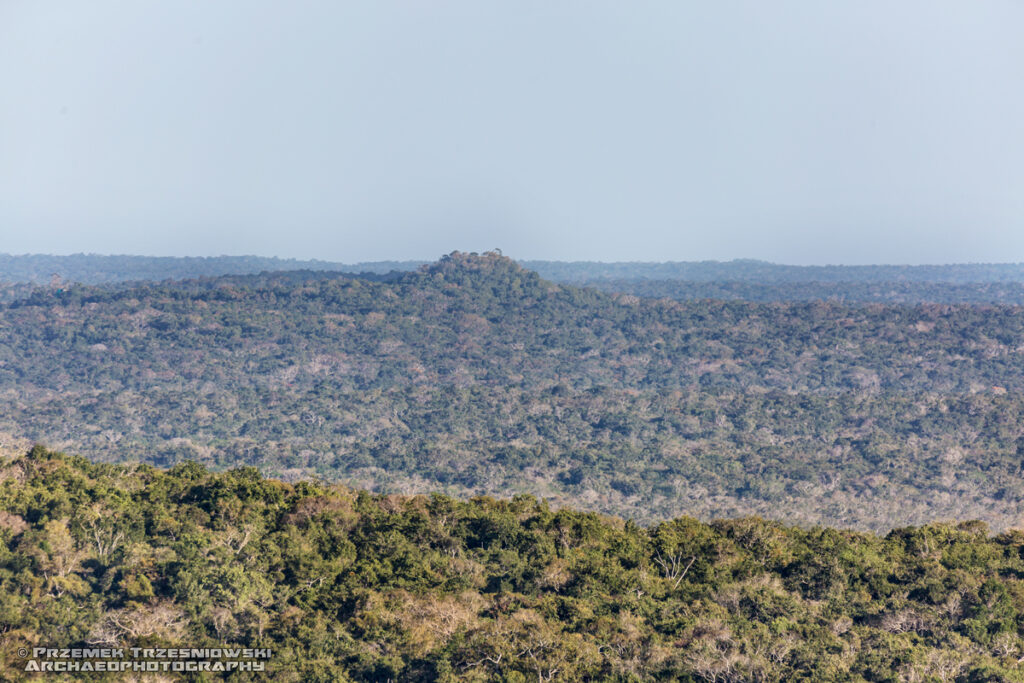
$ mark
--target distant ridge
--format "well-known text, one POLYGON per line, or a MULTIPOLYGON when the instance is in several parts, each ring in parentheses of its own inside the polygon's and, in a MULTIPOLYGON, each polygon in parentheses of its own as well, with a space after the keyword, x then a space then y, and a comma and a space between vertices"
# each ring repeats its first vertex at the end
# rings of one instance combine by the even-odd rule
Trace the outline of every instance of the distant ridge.
POLYGON ((183 257, 165 257, 122 255, 79 254, 67 255, 48 255, 38 254, 20 255, 0 254, 0 282, 47 284, 57 276, 61 281, 85 284, 101 284, 131 281, 160 281, 164 280, 251 274, 270 271, 308 270, 321 271, 382 273, 415 270, 427 261, 387 261, 347 264, 318 260, 303 260, 253 256, 183 257))
MULTIPOLYGON (((580 284, 590 282, 672 280, 695 282, 736 282, 769 284, 795 282, 840 283, 1024 283, 1024 264, 869 265, 847 266, 839 265, 801 266, 777 264, 751 259, 739 259, 731 261, 615 262, 528 260, 517 261, 521 266, 553 281, 580 284)), ((318 260, 306 260, 253 256, 179 257, 86 254, 56 255, 32 254, 24 255, 0 254, 0 282, 48 284, 56 277, 65 282, 99 284, 146 280, 155 281, 294 270, 382 274, 395 271, 413 271, 432 262, 413 260, 346 263, 318 260)))
POLYGON ((580 282, 604 280, 679 280, 698 282, 727 282, 731 281, 772 283, 791 282, 819 282, 836 283, 859 282, 925 282, 950 283, 1024 282, 1024 264, 874 265, 838 265, 804 266, 776 264, 758 260, 743 259, 728 261, 674 262, 590 262, 522 261, 524 267, 534 270, 545 278, 566 282, 580 282))

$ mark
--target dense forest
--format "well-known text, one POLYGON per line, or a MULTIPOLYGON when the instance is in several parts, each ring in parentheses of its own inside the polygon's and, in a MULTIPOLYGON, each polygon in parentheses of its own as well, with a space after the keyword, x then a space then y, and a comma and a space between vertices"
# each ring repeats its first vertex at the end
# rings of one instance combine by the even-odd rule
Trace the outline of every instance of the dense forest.
POLYGON ((706 519, 758 514, 793 523, 832 525, 878 531, 941 519, 983 519, 999 531, 1018 525, 1024 512, 1024 348, 1021 309, 1009 305, 867 304, 650 299, 553 283, 501 256, 456 253, 415 271, 373 275, 296 271, 113 286, 42 287, 0 308, 0 432, 49 444, 102 462, 141 461, 167 467, 189 459, 217 469, 247 464, 289 481, 315 476, 385 493, 528 494, 566 505, 650 522, 687 514, 706 519))
MULTIPOLYGON (((262 673, 234 672, 229 680, 326 681, 942 681, 977 682, 1024 681, 1024 535, 1018 531, 992 536, 980 522, 897 528, 884 536, 816 527, 796 528, 752 517, 705 523, 686 516, 645 527, 615 518, 551 506, 528 495, 508 499, 381 495, 316 482, 286 483, 262 478, 252 467, 215 474, 192 462, 164 470, 145 465, 93 464, 38 448, 0 463, 0 681, 45 680, 25 673, 32 661, 60 661, 60 656, 33 657, 35 647, 267 648, 262 673)), ((77 680, 136 680, 129 676, 77 673, 77 680)), ((198 674, 185 680, 213 680, 198 674)))

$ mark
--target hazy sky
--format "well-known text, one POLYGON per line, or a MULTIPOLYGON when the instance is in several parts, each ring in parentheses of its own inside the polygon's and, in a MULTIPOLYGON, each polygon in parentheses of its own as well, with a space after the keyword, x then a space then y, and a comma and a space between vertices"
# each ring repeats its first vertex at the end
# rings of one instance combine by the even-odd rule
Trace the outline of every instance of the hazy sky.
POLYGON ((0 252, 80 252, 179 255, 253 254, 347 261, 434 258, 449 251, 500 248, 515 258, 618 260, 764 259, 789 263, 921 263, 1024 260, 1024 1, 953 0, 569 2, 261 0, 0 0, 0 252))

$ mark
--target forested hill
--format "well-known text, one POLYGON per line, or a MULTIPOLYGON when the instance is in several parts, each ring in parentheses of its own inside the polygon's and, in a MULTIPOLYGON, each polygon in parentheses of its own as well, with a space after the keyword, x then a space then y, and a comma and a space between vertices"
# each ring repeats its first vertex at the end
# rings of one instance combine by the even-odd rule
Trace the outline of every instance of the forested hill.
MULTIPOLYGON (((980 522, 897 529, 883 537, 824 528, 801 529, 753 518, 702 523, 686 516, 646 528, 615 518, 551 507, 532 498, 458 500, 442 496, 384 496, 311 482, 290 484, 264 479, 249 467, 215 475, 191 462, 166 471, 143 465, 97 465, 38 449, 0 463, 0 681, 44 680, 53 674, 27 674, 25 668, 60 660, 29 655, 36 648, 124 648, 124 657, 99 660, 132 663, 131 648, 269 649, 270 658, 230 660, 262 664, 264 671, 193 675, 196 680, 308 682, 329 681, 812 681, 1024 681, 1020 658, 1024 651, 1024 535, 1016 531, 992 537, 980 522)), ((130 680, 126 674, 65 673, 69 680, 130 680)))
MULTIPOLYGON (((728 261, 652 262, 609 262, 529 260, 521 261, 523 267, 537 272, 549 280, 579 284, 608 280, 634 281, 741 282, 765 284, 796 283, 936 283, 959 284, 992 283, 1024 283, 1024 264, 871 265, 851 266, 838 265, 808 266, 785 265, 750 259, 728 261)), ((249 256, 185 257, 83 254, 61 255, 31 254, 22 255, 0 254, 0 282, 48 284, 54 275, 68 283, 91 284, 128 281, 148 281, 293 270, 306 270, 380 273, 417 270, 426 261, 385 261, 350 263, 249 256)))
MULTIPOLYGON (((918 303, 971 303, 1024 304, 1024 264, 877 265, 873 266, 791 266, 746 259, 723 262, 594 262, 520 261, 521 265, 551 281, 651 297, 663 297, 685 300, 706 298, 759 301, 810 301, 918 303)), ((336 272, 385 274, 413 271, 426 264, 421 261, 383 261, 348 264, 336 262, 243 256, 196 257, 159 257, 83 254, 61 256, 0 254, 0 304, 18 300, 37 286, 59 289, 75 284, 106 284, 114 287, 133 282, 175 280, 301 270, 328 273, 336 272)))
POLYGON ((402 492, 446 491, 455 494, 528 492, 554 501, 646 520, 691 514, 707 518, 757 513, 787 520, 880 529, 943 518, 982 518, 1000 529, 1016 524, 1022 515, 1024 324, 1019 307, 867 305, 650 300, 551 283, 497 254, 454 254, 417 271, 365 277, 310 272, 246 275, 110 289, 80 286, 42 290, 0 310, 0 431, 42 441, 100 460, 134 460, 170 465, 187 457, 219 468, 247 463, 292 480, 313 474, 379 490, 402 492))

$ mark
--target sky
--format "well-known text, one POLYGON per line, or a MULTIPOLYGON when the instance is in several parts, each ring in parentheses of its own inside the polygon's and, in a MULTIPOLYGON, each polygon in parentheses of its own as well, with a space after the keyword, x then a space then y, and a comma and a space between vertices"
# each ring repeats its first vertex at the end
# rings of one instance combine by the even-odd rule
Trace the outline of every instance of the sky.
POLYGON ((705 1, 433 0, 426 2, 307 0, 0 0, 0 253, 97 253, 200 256, 250 254, 347 262, 436 258, 444 253, 493 249, 519 259, 680 261, 752 258, 795 264, 1023 262, 1024 246, 1024 4, 1018 0, 705 1))

